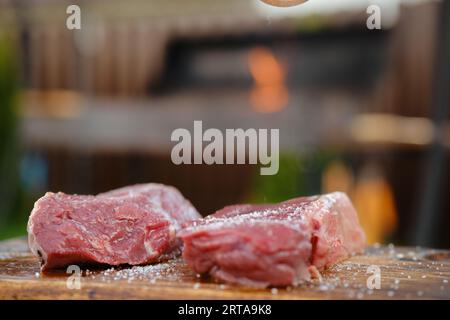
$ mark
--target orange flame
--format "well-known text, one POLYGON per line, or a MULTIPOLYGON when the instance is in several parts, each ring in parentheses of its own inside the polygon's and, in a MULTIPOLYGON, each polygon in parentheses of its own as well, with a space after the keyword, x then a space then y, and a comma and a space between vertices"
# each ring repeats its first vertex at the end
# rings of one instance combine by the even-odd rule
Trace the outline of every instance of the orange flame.
POLYGON ((272 53, 271 51, 265 48, 260 47, 251 49, 249 53, 249 66, 250 72, 255 82, 255 84, 250 93, 250 101, 255 110, 267 113, 276 112, 282 110, 286 105, 288 101, 288 91, 284 83, 285 81, 285 69, 272 53))
POLYGON ((342 162, 338 160, 331 163, 324 172, 322 179, 322 184, 323 192, 342 191, 350 195, 357 211, 360 222, 366 234, 368 244, 383 243, 391 236, 396 229, 398 224, 398 218, 394 195, 392 188, 384 176, 381 169, 375 164, 368 164, 363 167, 356 179, 353 175, 351 170, 342 162))

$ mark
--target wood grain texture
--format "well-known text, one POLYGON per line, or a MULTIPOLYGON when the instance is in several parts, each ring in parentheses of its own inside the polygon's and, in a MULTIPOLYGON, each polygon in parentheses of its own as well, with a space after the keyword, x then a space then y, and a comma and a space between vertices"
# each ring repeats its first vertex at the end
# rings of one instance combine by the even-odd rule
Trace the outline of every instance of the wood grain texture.
POLYGON ((450 299, 450 251, 440 251, 428 249, 397 247, 368 247, 364 254, 353 257, 336 265, 322 274, 322 281, 317 280, 294 288, 281 288, 255 289, 216 283, 208 278, 199 278, 180 259, 158 265, 116 269, 83 270, 81 281, 81 289, 68 289, 67 280, 70 275, 61 270, 46 274, 41 274, 38 260, 29 253, 25 239, 0 242, 0 299, 450 299), (372 275, 367 272, 367 268, 372 265, 379 266, 381 273, 381 289, 367 289, 367 278, 372 275))

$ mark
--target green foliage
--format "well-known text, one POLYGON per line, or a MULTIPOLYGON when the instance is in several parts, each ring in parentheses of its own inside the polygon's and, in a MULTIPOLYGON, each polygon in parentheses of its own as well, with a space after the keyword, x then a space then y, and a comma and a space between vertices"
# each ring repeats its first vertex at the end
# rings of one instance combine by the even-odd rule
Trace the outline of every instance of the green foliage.
POLYGON ((12 42, 0 34, 0 238, 5 234, 7 225, 10 223, 14 212, 18 205, 19 179, 19 166, 18 143, 17 132, 18 122, 17 105, 18 77, 18 71, 16 61, 16 56, 13 47, 12 42))
POLYGON ((321 192, 321 182, 322 174, 327 165, 338 156, 330 151, 319 151, 302 155, 298 155, 293 153, 280 153, 280 162, 278 174, 271 176, 263 176, 259 175, 259 169, 253 180, 253 190, 249 201, 253 203, 267 203, 283 201, 295 197, 317 194, 321 192))
POLYGON ((302 32, 317 33, 322 31, 327 28, 326 18, 320 15, 315 14, 311 14, 311 15, 294 20, 295 27, 298 32, 302 32))
POLYGON ((10 42, 0 35, 0 135, 1 139, 0 150, 0 159, 6 150, 5 146, 5 142, 12 141, 15 137, 15 129, 17 125, 16 95, 17 91, 17 68, 14 54, 10 42))
POLYGON ((279 170, 276 175, 266 176, 259 175, 259 170, 256 170, 257 174, 254 178, 252 197, 251 197, 250 201, 255 203, 270 202, 277 202, 285 200, 285 199, 294 197, 298 191, 300 182, 298 178, 300 175, 300 162, 298 156, 288 153, 282 153, 280 156, 279 170))

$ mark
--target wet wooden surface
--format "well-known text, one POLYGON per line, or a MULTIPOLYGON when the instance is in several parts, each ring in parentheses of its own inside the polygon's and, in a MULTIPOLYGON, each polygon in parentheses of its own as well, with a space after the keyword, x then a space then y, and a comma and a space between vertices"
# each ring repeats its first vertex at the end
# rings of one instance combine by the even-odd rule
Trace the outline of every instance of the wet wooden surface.
POLYGON ((324 273, 322 281, 316 280, 298 287, 259 289, 255 289, 216 283, 210 279, 197 277, 180 259, 156 265, 117 269, 82 270, 82 276, 78 283, 75 274, 68 274, 65 269, 46 274, 41 274, 38 260, 29 253, 25 239, 18 239, 0 242, 0 299, 450 299, 450 251, 441 251, 418 248, 409 248, 389 246, 369 247, 365 253, 338 264, 324 273), (379 289, 367 287, 367 279, 374 274, 366 272, 371 265, 374 272, 379 268, 381 280, 379 289), (78 290, 77 283, 81 286, 78 290))

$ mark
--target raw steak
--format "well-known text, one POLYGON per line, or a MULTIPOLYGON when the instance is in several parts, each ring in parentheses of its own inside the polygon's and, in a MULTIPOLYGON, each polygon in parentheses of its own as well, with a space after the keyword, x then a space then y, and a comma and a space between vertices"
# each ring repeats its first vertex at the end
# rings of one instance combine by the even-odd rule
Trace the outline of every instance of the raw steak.
POLYGON ((196 273, 210 273, 213 277, 228 282, 260 287, 273 286, 295 285, 317 274, 317 269, 321 270, 362 250, 365 244, 365 236, 359 224, 357 215, 349 199, 345 194, 338 192, 319 196, 297 198, 277 204, 265 205, 238 205, 226 207, 206 218, 188 223, 178 234, 184 242, 183 257, 196 273))
POLYGON ((175 188, 158 184, 145 184, 122 188, 94 196, 84 195, 69 195, 62 193, 47 193, 36 202, 28 223, 29 244, 31 251, 41 259, 43 270, 51 268, 63 267, 70 264, 95 263, 113 265, 127 264, 134 265, 144 264, 158 261, 178 248, 180 243, 175 236, 182 224, 201 217, 194 208, 175 188))

